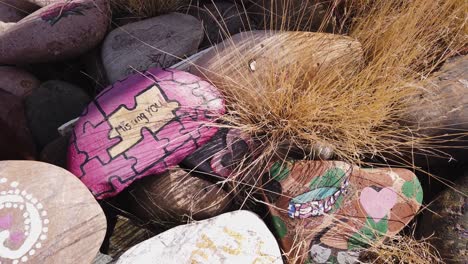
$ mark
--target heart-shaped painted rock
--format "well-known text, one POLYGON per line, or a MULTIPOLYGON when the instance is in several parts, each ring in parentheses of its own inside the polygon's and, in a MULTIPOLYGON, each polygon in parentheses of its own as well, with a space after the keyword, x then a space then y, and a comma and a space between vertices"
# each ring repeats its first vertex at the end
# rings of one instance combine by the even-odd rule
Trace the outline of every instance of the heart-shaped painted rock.
POLYGON ((58 167, 45 163, 33 161, 0 161, 0 262, 5 263, 91 263, 98 252, 106 232, 106 221, 103 211, 94 198, 82 183, 67 171, 58 167))
POLYGON ((176 165, 186 157, 209 140, 219 130, 211 123, 224 113, 224 103, 215 87, 195 76, 178 70, 165 70, 153 68, 142 74, 135 74, 105 89, 85 110, 73 131, 68 156, 68 168, 83 181, 98 199, 114 196, 137 179, 152 174, 159 174, 176 165))

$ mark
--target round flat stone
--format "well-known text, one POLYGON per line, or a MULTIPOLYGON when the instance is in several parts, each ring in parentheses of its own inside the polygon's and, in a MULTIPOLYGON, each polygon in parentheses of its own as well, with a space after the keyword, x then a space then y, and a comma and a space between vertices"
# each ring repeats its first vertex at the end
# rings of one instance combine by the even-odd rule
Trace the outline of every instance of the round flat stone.
POLYGON ((105 89, 86 109, 74 128, 68 154, 68 168, 83 181, 98 199, 114 196, 137 179, 149 175, 159 174, 176 165, 186 157, 209 140, 219 130, 211 123, 224 113, 224 103, 215 87, 195 76, 178 70, 165 70, 154 68, 142 74, 135 74, 105 89))
POLYGON ((95 257, 104 238, 106 230, 106 220, 101 208, 85 186, 70 173, 64 169, 45 163, 33 161, 0 161, 0 259, 2 263, 90 263, 95 257))
POLYGON ((179 263, 221 263, 225 264, 250 263, 264 263, 279 264, 283 263, 280 251, 277 242, 262 220, 252 212, 246 211, 229 212, 210 219, 186 225, 176 227, 134 246, 121 256, 117 263, 124 264, 137 263, 141 264, 152 263, 157 259, 159 264, 179 263))

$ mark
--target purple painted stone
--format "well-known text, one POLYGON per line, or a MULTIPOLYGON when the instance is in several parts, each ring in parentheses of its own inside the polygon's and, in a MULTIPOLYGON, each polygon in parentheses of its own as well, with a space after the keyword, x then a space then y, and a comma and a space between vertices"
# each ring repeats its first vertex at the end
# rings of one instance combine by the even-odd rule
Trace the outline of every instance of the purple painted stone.
POLYGON ((216 88, 209 83, 191 74, 176 70, 165 70, 153 68, 142 74, 135 74, 107 88, 88 106, 74 128, 68 152, 68 169, 81 179, 98 199, 114 196, 137 179, 150 175, 161 174, 177 164, 209 140, 219 130, 211 123, 224 113, 224 102, 216 88))

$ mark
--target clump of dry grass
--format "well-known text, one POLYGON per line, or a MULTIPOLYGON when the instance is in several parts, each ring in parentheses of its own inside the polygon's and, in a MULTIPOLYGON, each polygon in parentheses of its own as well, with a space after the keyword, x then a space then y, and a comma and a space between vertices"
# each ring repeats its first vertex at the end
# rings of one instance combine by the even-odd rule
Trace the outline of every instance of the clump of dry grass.
MULTIPOLYGON (((461 0, 436 1, 381 0, 367 1, 349 1, 347 8, 348 18, 343 19, 347 34, 361 43, 364 57, 359 67, 350 67, 356 64, 355 58, 344 55, 330 67, 319 67, 306 56, 297 56, 293 64, 270 58, 264 58, 262 65, 255 61, 261 54, 254 49, 247 50, 233 43, 229 53, 225 51, 218 58, 217 67, 202 69, 226 97, 229 114, 225 116, 226 121, 259 140, 264 147, 262 158, 274 156, 282 145, 300 148, 306 153, 311 153, 316 145, 332 147, 338 158, 358 164, 365 156, 385 156, 389 153, 404 153, 431 146, 434 139, 418 133, 420 129, 400 125, 407 115, 409 106, 418 103, 418 98, 423 86, 423 80, 447 58, 462 50, 466 42, 466 3, 461 0), (249 73, 246 69, 252 66, 255 62, 255 71, 261 70, 261 74, 249 73)), ((284 40, 265 44, 271 49, 286 53, 295 46, 314 45, 314 38, 308 43, 293 34, 284 36, 284 40)), ((251 41, 255 43, 256 39, 252 36, 251 41)))
POLYGON ((367 263, 383 264, 386 263, 405 264, 435 263, 444 263, 437 251, 426 239, 422 240, 416 240, 414 237, 402 235, 397 235, 387 240, 383 243, 379 243, 371 246, 366 251, 361 254, 361 260, 367 263))
POLYGON ((150 17, 179 10, 181 8, 190 4, 192 0, 111 0, 111 5, 113 6, 113 10, 119 10, 124 12, 128 12, 136 17, 150 17))

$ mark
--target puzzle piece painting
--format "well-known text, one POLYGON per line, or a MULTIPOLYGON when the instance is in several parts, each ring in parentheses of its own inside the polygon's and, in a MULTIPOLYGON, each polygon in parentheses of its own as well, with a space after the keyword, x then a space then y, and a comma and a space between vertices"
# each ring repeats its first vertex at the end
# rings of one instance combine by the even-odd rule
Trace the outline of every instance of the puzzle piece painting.
POLYGON ((74 128, 68 152, 68 169, 81 179, 98 199, 114 196, 137 179, 145 176, 161 174, 178 163, 208 141, 218 130, 213 122, 224 113, 224 102, 215 87, 195 76, 178 70, 165 70, 153 68, 143 73, 130 76, 105 89, 85 110, 74 128))

